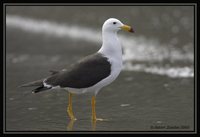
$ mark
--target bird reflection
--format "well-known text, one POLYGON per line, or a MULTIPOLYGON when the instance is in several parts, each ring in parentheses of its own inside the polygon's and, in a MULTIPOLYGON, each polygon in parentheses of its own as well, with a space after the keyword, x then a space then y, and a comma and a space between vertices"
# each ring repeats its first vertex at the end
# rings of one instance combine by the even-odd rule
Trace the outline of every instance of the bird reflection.
POLYGON ((73 129, 74 124, 76 120, 70 120, 67 126, 67 131, 72 131, 73 129))
MULTIPOLYGON (((91 120, 91 129, 88 129, 88 131, 96 131, 97 121, 100 122, 104 122, 102 121, 106 122, 107 120, 107 122, 111 120, 106 119, 102 119, 98 118, 97 120, 91 120)), ((69 122, 67 126, 67 131, 73 131, 73 129, 75 121, 78 121, 76 120, 72 120, 74 119, 70 120, 69 121, 69 122)), ((87 125, 88 124, 85 122, 90 122, 88 120, 83 123, 87 125)))
POLYGON ((92 120, 91 123, 92 127, 92 131, 96 131, 96 120, 92 120))
MULTIPOLYGON (((67 126, 67 131, 73 131, 74 124, 76 120, 69 120, 69 122, 67 126)), ((92 131, 96 131, 96 126, 97 120, 91 120, 91 129, 92 131)))

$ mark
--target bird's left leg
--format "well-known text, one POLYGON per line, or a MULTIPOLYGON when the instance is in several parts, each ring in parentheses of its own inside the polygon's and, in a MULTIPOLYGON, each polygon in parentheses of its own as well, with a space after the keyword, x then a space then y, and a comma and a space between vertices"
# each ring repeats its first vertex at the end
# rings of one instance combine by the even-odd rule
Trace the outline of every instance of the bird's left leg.
POLYGON ((91 101, 92 109, 92 120, 95 121, 96 121, 97 117, 96 119, 96 110, 95 105, 96 107, 96 101, 95 96, 93 96, 91 101))
POLYGON ((76 119, 73 112, 72 107, 72 93, 69 93, 69 96, 68 100, 69 98, 67 111, 69 116, 71 120, 76 120, 76 119))
POLYGON ((93 96, 91 101, 92 109, 92 121, 94 122, 98 120, 99 121, 103 121, 103 119, 99 118, 96 117, 96 100, 95 96, 93 96))

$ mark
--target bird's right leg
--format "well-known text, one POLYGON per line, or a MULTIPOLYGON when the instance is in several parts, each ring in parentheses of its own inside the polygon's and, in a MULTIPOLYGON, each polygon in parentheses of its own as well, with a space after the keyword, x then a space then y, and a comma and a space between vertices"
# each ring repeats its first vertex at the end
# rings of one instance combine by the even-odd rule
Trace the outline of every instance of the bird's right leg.
POLYGON ((76 120, 76 119, 73 112, 72 107, 72 93, 69 93, 69 98, 68 96, 69 101, 68 102, 68 106, 67 111, 69 116, 71 120, 76 120))

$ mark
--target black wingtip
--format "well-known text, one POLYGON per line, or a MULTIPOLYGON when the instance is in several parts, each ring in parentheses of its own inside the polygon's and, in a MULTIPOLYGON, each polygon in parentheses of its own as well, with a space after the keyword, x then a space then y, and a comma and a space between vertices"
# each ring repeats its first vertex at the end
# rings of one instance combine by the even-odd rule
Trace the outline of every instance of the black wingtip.
POLYGON ((51 89, 53 87, 47 87, 41 86, 37 88, 32 90, 32 93, 36 93, 47 90, 51 89))

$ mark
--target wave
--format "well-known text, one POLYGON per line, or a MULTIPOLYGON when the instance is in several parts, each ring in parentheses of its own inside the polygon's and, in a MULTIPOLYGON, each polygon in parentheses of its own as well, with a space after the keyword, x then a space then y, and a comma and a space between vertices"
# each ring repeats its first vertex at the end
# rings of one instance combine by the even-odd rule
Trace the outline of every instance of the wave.
MULTIPOLYGON (((193 51, 184 52, 174 47, 172 48, 166 44, 164 45, 159 43, 158 40, 148 39, 143 36, 137 36, 132 37, 128 36, 120 35, 119 39, 121 39, 124 51, 123 60, 129 63, 125 63, 124 70, 129 71, 141 71, 154 74, 165 75, 171 77, 194 77, 194 70, 193 65, 194 59, 194 55, 193 51), (189 62, 190 65, 180 66, 175 66, 171 65, 166 67, 164 66, 153 65, 151 66, 145 65, 154 62, 164 62, 166 61, 173 63, 178 61, 179 62, 189 62), (139 63, 134 65, 135 60, 137 62, 143 62, 143 64, 139 63)), ((82 40, 101 44, 101 31, 85 27, 82 27, 78 25, 70 25, 66 23, 58 23, 51 21, 45 20, 41 20, 24 17, 16 15, 6 15, 6 26, 11 28, 11 27, 15 28, 32 33, 48 35, 55 37, 63 38, 67 37, 78 40, 82 41, 82 40)), ((192 44, 188 45, 192 47, 192 44)), ((22 60, 23 62, 23 57, 22 60)))

